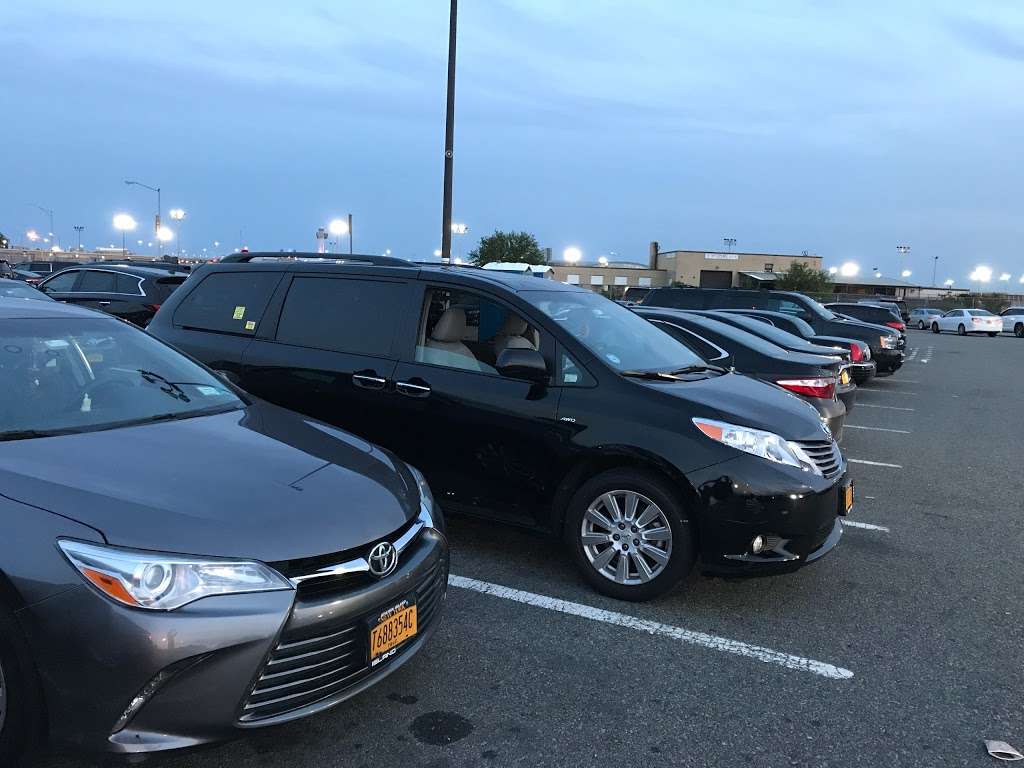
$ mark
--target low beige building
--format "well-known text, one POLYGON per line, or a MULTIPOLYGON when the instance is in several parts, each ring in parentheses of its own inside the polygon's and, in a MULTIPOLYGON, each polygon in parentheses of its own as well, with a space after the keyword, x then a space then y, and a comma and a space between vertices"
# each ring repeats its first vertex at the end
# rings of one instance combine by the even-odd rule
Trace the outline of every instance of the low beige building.
MULTIPOLYGON (((756 287, 762 283, 775 281, 778 273, 786 273, 793 264, 800 263, 817 270, 822 269, 822 260, 820 256, 805 253, 800 255, 784 254, 717 252, 704 251, 675 250, 671 251, 656 251, 656 267, 668 274, 668 282, 695 287, 719 288, 742 287, 756 287)), ((652 255, 654 255, 656 246, 652 243, 652 255)))
POLYGON ((553 278, 561 282, 586 287, 614 299, 621 298, 628 287, 654 288, 668 285, 670 281, 667 273, 662 270, 652 269, 641 264, 626 262, 612 262, 607 265, 593 264, 577 264, 573 265, 551 264, 553 278))

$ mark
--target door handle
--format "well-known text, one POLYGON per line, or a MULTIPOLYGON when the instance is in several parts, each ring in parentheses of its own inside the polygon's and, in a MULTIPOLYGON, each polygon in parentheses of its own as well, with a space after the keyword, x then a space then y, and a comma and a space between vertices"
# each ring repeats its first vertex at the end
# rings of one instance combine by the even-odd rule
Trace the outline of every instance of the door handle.
POLYGON ((404 382, 396 382, 395 387, 398 392, 406 396, 419 398, 426 397, 431 393, 431 387, 425 384, 419 384, 408 381, 404 382))
POLYGON ((111 302, 109 301, 99 301, 98 304, 100 306, 109 306, 111 302))
POLYGON ((387 382, 385 378, 377 376, 372 372, 366 373, 357 373, 352 375, 353 384, 358 387, 370 390, 383 390, 387 382))

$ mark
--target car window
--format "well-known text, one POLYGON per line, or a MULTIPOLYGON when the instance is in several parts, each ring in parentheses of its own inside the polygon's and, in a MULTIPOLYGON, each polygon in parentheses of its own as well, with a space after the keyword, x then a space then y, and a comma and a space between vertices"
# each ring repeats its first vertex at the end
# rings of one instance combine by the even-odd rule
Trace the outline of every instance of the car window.
POLYGON ((577 363, 575 359, 563 349, 560 349, 558 354, 559 364, 557 368, 558 372, 556 379, 556 383, 563 386, 586 386, 591 385, 595 382, 585 369, 577 363))
POLYGON ((116 292, 117 275, 112 272, 93 270, 87 270, 83 272, 82 278, 75 290, 80 293, 92 293, 96 292, 111 293, 116 292))
POLYGON ((1002 316, 1013 315, 1019 315, 1024 314, 1024 308, 1018 307, 1012 307, 1005 310, 1001 313, 1002 316))
POLYGON ((541 349, 541 338, 538 330, 519 314, 499 303, 477 293, 448 288, 434 287, 427 290, 420 322, 415 354, 417 361, 437 365, 487 373, 498 374, 495 366, 498 357, 505 348, 541 349))
POLYGON ((942 316, 947 317, 956 317, 960 316, 960 310, 950 310, 944 315, 942 316))
POLYGON ((723 356, 723 351, 716 346, 689 330, 681 328, 667 321, 656 320, 652 321, 655 326, 686 346, 706 361, 713 361, 723 356))
POLYGON ((981 309, 972 309, 970 310, 966 310, 966 313, 971 316, 995 316, 987 310, 981 309))
POLYGON ((402 306, 407 283, 390 281, 321 277, 295 277, 290 285, 278 326, 276 338, 279 342, 305 347, 340 352, 385 357, 390 354, 396 326, 401 314, 397 309, 402 306))
POLYGON ((140 278, 118 272, 115 276, 115 292, 122 294, 136 295, 140 294, 140 278))
POLYGON ((202 367, 141 331, 114 319, 75 318, 73 322, 61 318, 5 320, 4 342, 0 350, 0 440, 14 438, 19 431, 88 431, 160 417, 178 417, 240 407, 244 404, 226 385, 202 367))
POLYGON ((667 371, 702 363, 700 357, 687 347, 663 333, 644 318, 604 297, 588 291, 523 291, 519 295, 530 302, 609 366, 618 371, 635 370, 667 371))
POLYGON ((80 273, 80 270, 68 270, 52 277, 43 284, 48 291, 65 293, 71 291, 80 273))
POLYGON ((182 301, 175 312, 173 322, 179 326, 201 330, 230 333, 253 334, 280 279, 280 272, 247 272, 234 273, 220 272, 206 276, 182 301))

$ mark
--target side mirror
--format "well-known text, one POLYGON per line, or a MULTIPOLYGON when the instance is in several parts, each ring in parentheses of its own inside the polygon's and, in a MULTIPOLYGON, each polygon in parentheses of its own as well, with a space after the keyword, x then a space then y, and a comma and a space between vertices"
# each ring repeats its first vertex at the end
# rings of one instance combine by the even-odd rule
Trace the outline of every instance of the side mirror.
POLYGON ((542 355, 534 349, 512 348, 507 348, 498 355, 495 368, 504 377, 526 380, 535 383, 548 383, 548 372, 546 363, 542 355))

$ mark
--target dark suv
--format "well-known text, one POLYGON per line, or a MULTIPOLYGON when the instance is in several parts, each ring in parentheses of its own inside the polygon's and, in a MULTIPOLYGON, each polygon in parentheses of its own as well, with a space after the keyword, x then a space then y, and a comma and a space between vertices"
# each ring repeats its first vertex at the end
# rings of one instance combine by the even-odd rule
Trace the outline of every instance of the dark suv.
POLYGON ((699 553, 706 570, 735 573, 789 571, 824 555, 836 545, 853 498, 843 455, 811 405, 779 388, 714 366, 661 330, 615 302, 575 286, 481 269, 416 264, 388 257, 359 256, 317 261, 314 255, 245 254, 197 269, 156 315, 148 331, 196 357, 259 397, 344 427, 386 447, 422 468, 444 508, 563 534, 585 576, 596 589, 621 599, 648 599, 672 587, 691 569, 699 553))
POLYGON ((840 317, 814 300, 802 294, 793 292, 763 290, 683 288, 658 288, 650 292, 641 302, 641 306, 662 307, 680 309, 758 309, 784 313, 797 317, 809 323, 818 335, 855 339, 868 343, 879 374, 893 373, 903 365, 905 340, 895 329, 840 317))
POLYGON ((169 272, 167 268, 145 267, 130 265, 89 264, 66 269, 42 281, 37 287, 55 300, 103 311, 142 327, 147 325, 161 305, 186 278, 188 274, 169 272))

